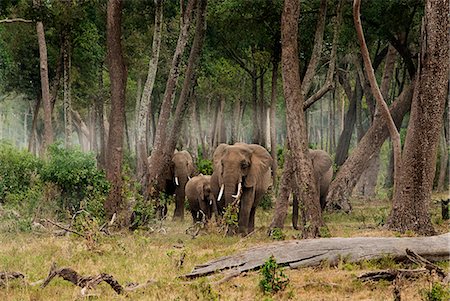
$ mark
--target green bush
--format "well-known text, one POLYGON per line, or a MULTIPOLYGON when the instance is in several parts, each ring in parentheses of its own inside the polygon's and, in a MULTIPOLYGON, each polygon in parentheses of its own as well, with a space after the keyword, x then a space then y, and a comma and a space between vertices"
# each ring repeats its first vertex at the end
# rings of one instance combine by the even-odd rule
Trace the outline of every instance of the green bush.
POLYGON ((261 290, 265 293, 276 293, 279 291, 284 290, 289 283, 289 279, 282 271, 276 262, 275 258, 272 255, 264 264, 260 270, 260 274, 262 278, 259 283, 261 290))
POLYGON ((39 171, 43 165, 43 161, 35 157, 30 153, 26 151, 21 151, 8 144, 2 143, 0 147, 0 203, 5 202, 5 197, 9 194, 14 194, 26 192, 34 182, 38 181, 37 176, 39 171))
POLYGON ((43 182, 50 182, 56 184, 61 190, 61 197, 59 206, 62 211, 68 211, 72 213, 82 208, 86 210, 97 217, 104 217, 103 203, 109 190, 110 185, 106 178, 104 172, 97 169, 95 157, 93 153, 84 153, 79 150, 73 149, 65 149, 60 145, 56 144, 51 146, 48 151, 48 155, 49 159, 42 169, 41 175, 43 182))
POLYGON ((268 210, 272 208, 273 206, 273 198, 275 197, 272 189, 264 194, 261 200, 258 205, 260 207, 264 210, 268 210))
POLYGON ((432 285, 431 289, 422 291, 422 300, 429 301, 440 301, 449 300, 450 298, 450 288, 447 286, 445 286, 440 283, 437 282, 432 285))
POLYGON ((212 161, 207 159, 199 158, 197 162, 197 167, 198 171, 204 175, 211 175, 213 172, 213 166, 212 161))

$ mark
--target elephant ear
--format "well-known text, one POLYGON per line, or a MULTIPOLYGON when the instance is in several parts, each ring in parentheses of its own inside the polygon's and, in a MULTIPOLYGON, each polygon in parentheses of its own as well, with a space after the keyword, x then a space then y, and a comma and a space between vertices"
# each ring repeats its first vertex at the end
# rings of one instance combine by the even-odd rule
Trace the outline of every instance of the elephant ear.
POLYGON ((328 153, 322 150, 314 150, 310 149, 309 151, 310 157, 312 161, 314 171, 318 177, 322 177, 332 166, 332 160, 328 153))
POLYGON ((248 146, 252 152, 250 169, 248 175, 247 175, 244 183, 245 187, 254 187, 258 182, 261 178, 265 177, 267 172, 270 170, 272 163, 272 159, 270 155, 267 150, 263 147, 259 145, 253 144, 248 145, 248 146))
POLYGON ((188 165, 188 171, 189 175, 191 175, 193 174, 195 170, 193 161, 192 157, 189 152, 185 151, 183 151, 183 154, 186 158, 188 165))
POLYGON ((204 200, 204 183, 201 182, 203 181, 198 181, 198 182, 196 186, 198 195, 198 200, 204 200))

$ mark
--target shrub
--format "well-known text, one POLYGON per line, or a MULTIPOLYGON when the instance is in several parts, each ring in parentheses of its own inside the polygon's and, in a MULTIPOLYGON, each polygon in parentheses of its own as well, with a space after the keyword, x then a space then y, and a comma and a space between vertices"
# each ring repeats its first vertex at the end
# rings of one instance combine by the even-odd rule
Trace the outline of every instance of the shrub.
POLYGON ((37 175, 43 164, 43 161, 35 157, 30 153, 26 151, 19 151, 9 144, 1 143, 0 148, 0 202, 3 202, 8 194, 23 193, 29 189, 33 182, 38 181, 37 175))
POLYGON ((211 175, 213 172, 213 166, 212 161, 207 159, 199 158, 197 162, 197 168, 199 172, 205 175, 211 175))
POLYGON ((270 235, 274 240, 284 240, 286 236, 280 228, 276 227, 275 228, 271 230, 270 235))
POLYGON ((60 145, 56 144, 49 147, 48 154, 50 158, 43 168, 41 174, 43 181, 56 184, 61 189, 61 196, 59 205, 59 209, 63 211, 68 211, 72 213, 82 208, 86 210, 97 217, 104 218, 103 203, 107 195, 110 185, 105 176, 104 172, 97 169, 94 154, 90 153, 84 153, 79 150, 73 149, 64 149, 60 145))
POLYGON ((265 262, 260 271, 262 278, 259 283, 261 290, 265 293, 277 293, 277 292, 285 289, 289 282, 289 278, 283 273, 277 264, 275 258, 271 255, 268 260, 265 262))
POLYGON ((264 194, 264 195, 259 203, 259 207, 260 207, 264 210, 268 210, 272 208, 273 204, 273 200, 274 196, 273 190, 271 190, 264 194))
POLYGON ((429 301, 440 301, 449 300, 450 298, 450 290, 448 286, 447 287, 437 282, 432 285, 431 289, 422 291, 422 300, 429 301))

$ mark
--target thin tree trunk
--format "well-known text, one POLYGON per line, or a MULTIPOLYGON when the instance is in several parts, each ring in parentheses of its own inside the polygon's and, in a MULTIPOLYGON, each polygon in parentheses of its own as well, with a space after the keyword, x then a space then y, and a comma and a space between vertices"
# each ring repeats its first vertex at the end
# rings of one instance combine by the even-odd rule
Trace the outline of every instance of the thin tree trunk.
POLYGON ((259 126, 258 126, 260 130, 259 133, 259 145, 266 147, 265 139, 266 137, 266 110, 264 90, 264 74, 266 73, 261 70, 260 81, 260 90, 258 114, 259 116, 259 126))
POLYGON ((125 104, 125 93, 127 77, 121 42, 121 30, 122 8, 123 2, 120 0, 109 0, 107 8, 107 54, 109 71, 111 86, 111 104, 110 123, 108 137, 108 144, 106 158, 106 175, 111 184, 110 192, 105 203, 106 218, 110 219, 114 213, 119 213, 123 210, 122 193, 122 171, 123 149, 124 124, 125 104))
POLYGON ((163 6, 163 0, 155 0, 155 18, 152 49, 152 55, 148 67, 148 73, 141 99, 140 98, 137 119, 136 129, 137 133, 136 140, 136 158, 137 162, 136 169, 138 179, 143 179, 147 169, 147 160, 148 154, 146 134, 147 122, 151 105, 151 97, 156 76, 159 58, 160 49, 162 32, 163 6))
POLYGON ((285 160, 283 168, 283 171, 280 182, 279 193, 275 203, 274 214, 271 222, 270 229, 276 229, 274 228, 284 229, 284 222, 287 215, 289 204, 289 196, 292 190, 292 179, 294 175, 291 159, 289 152, 285 152, 285 160))
POLYGON ((33 150, 37 150, 37 146, 35 142, 36 135, 37 119, 38 121, 39 110, 41 102, 41 96, 39 93, 36 100, 35 108, 34 106, 33 116, 30 134, 28 146, 28 151, 32 153, 38 153, 33 150))
POLYGON ((396 175, 399 171, 400 167, 401 147, 400 136, 392 117, 390 114, 389 109, 378 86, 370 59, 362 28, 360 17, 360 0, 355 0, 353 7, 354 21, 357 32, 357 34, 360 45, 366 73, 370 84, 372 93, 377 101, 377 107, 381 112, 386 123, 387 123, 394 151, 394 185, 393 190, 395 191, 396 183, 396 175))
POLYGON ((345 161, 347 159, 352 135, 356 119, 356 104, 361 101, 362 97, 362 90, 359 78, 359 76, 356 76, 355 85, 353 92, 352 92, 347 80, 340 75, 339 77, 341 84, 344 86, 344 90, 349 100, 349 106, 346 114, 344 118, 344 127, 338 141, 336 152, 335 162, 337 166, 341 166, 345 161), (345 88, 346 84, 349 87, 345 88))
POLYGON ((48 69, 47 56, 47 48, 45 39, 45 35, 43 23, 39 20, 36 25, 39 47, 40 59, 40 66, 41 86, 42 98, 44 110, 44 138, 42 150, 45 154, 47 148, 53 141, 53 131, 52 124, 50 96, 49 89, 48 69))
POLYGON ((147 196, 155 193, 161 188, 157 188, 163 183, 158 183, 161 175, 168 162, 168 159, 171 154, 164 153, 168 144, 166 143, 167 139, 167 129, 175 91, 179 76, 179 70, 182 58, 188 38, 189 29, 191 24, 192 14, 197 2, 196 0, 189 0, 183 15, 183 20, 176 47, 172 60, 171 66, 162 103, 155 135, 154 140, 153 150, 148 163, 148 175, 146 191, 145 195, 147 196))
POLYGON ((104 115, 104 106, 103 83, 103 64, 101 64, 99 69, 98 80, 98 89, 99 91, 95 103, 95 107, 97 124, 96 127, 98 128, 99 138, 98 166, 102 169, 106 169, 106 146, 107 132, 105 128, 104 115))
POLYGON ((448 142, 446 138, 445 132, 443 127, 442 131, 441 138, 440 163, 439 173, 438 177, 437 186, 437 190, 438 192, 442 192, 447 189, 449 188, 445 186, 445 180, 448 173, 447 174, 448 164, 448 142))
POLYGON ((253 114, 253 134, 252 143, 257 144, 259 144, 260 140, 260 124, 258 111, 259 105, 258 107, 257 87, 257 81, 256 70, 251 76, 252 90, 252 94, 253 114))
POLYGON ((425 14, 422 26, 422 42, 418 69, 408 129, 405 140, 404 151, 399 172, 395 174, 395 189, 392 209, 387 224, 389 229, 404 232, 410 230, 422 235, 429 235, 435 232, 432 225, 429 212, 429 207, 435 171, 437 149, 447 94, 449 75, 449 64, 450 58, 448 29, 449 25, 448 16, 450 12, 449 0, 427 0, 425 6, 425 14))
POLYGON ((233 117, 231 125, 231 144, 233 144, 236 142, 238 142, 238 126, 240 122, 241 103, 240 99, 236 99, 233 106, 233 117))
POLYGON ((308 155, 307 133, 303 108, 303 104, 304 98, 301 89, 301 85, 299 69, 298 48, 298 23, 300 12, 300 4, 298 0, 286 0, 284 4, 281 23, 282 59, 283 88, 287 106, 286 113, 286 118, 288 134, 287 136, 291 152, 294 175, 294 192, 302 199, 305 212, 305 220, 302 222, 309 227, 303 227, 302 237, 316 237, 320 235, 320 228, 325 226, 322 215, 319 200, 318 188, 314 180, 313 173, 312 162, 308 155))
POLYGON ((277 159, 277 148, 276 125, 276 110, 277 92, 278 70, 278 66, 279 62, 278 59, 278 55, 276 55, 272 62, 272 75, 271 94, 270 117, 270 142, 271 148, 272 166, 272 170, 273 190, 275 191, 276 189, 278 164, 277 159))
POLYGON ((71 59, 70 48, 71 46, 68 34, 65 32, 63 39, 64 50, 63 53, 63 62, 64 96, 63 104, 64 110, 65 147, 70 147, 72 143, 72 127, 71 90, 70 77, 71 63, 71 59))

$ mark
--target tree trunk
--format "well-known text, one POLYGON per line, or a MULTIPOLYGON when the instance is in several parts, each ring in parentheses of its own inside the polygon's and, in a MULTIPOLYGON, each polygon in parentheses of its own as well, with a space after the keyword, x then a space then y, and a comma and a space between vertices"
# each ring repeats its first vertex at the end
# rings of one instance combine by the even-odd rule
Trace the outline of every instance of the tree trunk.
POLYGON ((306 214, 304 223, 309 226, 303 228, 302 237, 316 237, 320 235, 320 228, 324 226, 319 200, 318 188, 313 178, 313 173, 312 162, 308 155, 307 133, 303 105, 303 95, 301 91, 301 85, 299 69, 298 48, 298 21, 300 13, 300 4, 298 0, 285 0, 281 23, 282 59, 283 88, 286 101, 286 108, 287 136, 291 152, 294 175, 294 185, 293 190, 302 199, 306 214))
POLYGON ((273 190, 276 191, 277 175, 278 164, 277 159, 277 148, 276 125, 276 108, 277 92, 278 70, 278 66, 279 62, 278 59, 278 55, 276 55, 272 62, 272 76, 271 93, 270 116, 270 142, 271 148, 272 166, 272 170, 273 190))
MULTIPOLYGON (((33 116, 30 134, 28 146, 28 151, 35 154, 39 152, 37 152, 37 147, 35 139, 36 139, 36 132, 37 122, 39 114, 39 110, 41 103, 41 96, 42 95, 38 94, 36 101, 35 107, 33 112, 33 116)), ((1 136, 0 139, 2 138, 1 136)))
POLYGON ((65 144, 66 148, 71 146, 72 142, 72 123, 71 86, 70 82, 71 60, 71 49, 70 51, 71 44, 69 38, 68 33, 63 33, 63 43, 64 47, 63 54, 63 71, 64 93, 63 104, 64 110, 64 114, 65 144))
POLYGON ((265 148, 266 148, 266 134, 267 136, 266 129, 266 107, 265 103, 264 86, 264 76, 265 72, 261 69, 260 80, 260 91, 258 112, 259 118, 258 117, 259 124, 258 128, 260 129, 259 132, 259 143, 257 143, 265 148))
POLYGON ((121 30, 122 8, 123 2, 120 0, 109 0, 107 8, 107 55, 111 88, 111 111, 109 121, 110 125, 109 127, 108 142, 106 158, 106 175, 111 184, 110 192, 105 203, 106 218, 110 219, 114 213, 119 213, 123 210, 122 195, 122 170, 123 148, 124 124, 125 100, 125 93, 127 77, 121 42, 121 30))
POLYGON ((441 140, 440 159, 440 165, 438 178, 437 185, 437 191, 442 192, 449 188, 445 186, 445 180, 448 173, 447 174, 448 162, 448 154, 449 152, 448 147, 448 143, 449 143, 446 138, 445 132, 443 127, 442 132, 440 140, 441 140))
POLYGON ((153 150, 148 163, 148 175, 146 191, 146 197, 155 193, 160 190, 159 186, 163 183, 158 183, 161 176, 171 154, 164 153, 166 148, 167 134, 170 112, 171 112, 174 95, 179 76, 179 70, 185 48, 188 38, 189 29, 191 24, 192 16, 192 12, 196 5, 197 0, 189 0, 183 15, 183 20, 176 47, 172 60, 171 67, 167 81, 156 130, 154 140, 153 150))
MULTIPOLYGON (((378 150, 378 154, 374 155, 370 161, 367 169, 363 172, 355 189, 356 189, 357 193, 365 197, 371 197, 375 196, 375 192, 379 170, 380 160, 380 155, 378 150)), ((390 45, 387 52, 380 90, 381 96, 382 94, 384 100, 387 100, 389 95, 389 88, 393 75, 395 63, 397 57, 397 53, 394 47, 390 45)), ((379 108, 377 107, 374 114, 374 118, 380 118, 379 113, 379 108)))
POLYGON ((436 157, 437 149, 447 93, 449 76, 449 37, 448 33, 449 21, 448 16, 450 12, 449 0, 427 0, 425 7, 425 15, 422 26, 422 41, 419 64, 411 109, 409 125, 406 137, 400 172, 396 175, 397 184, 394 194, 392 210, 387 223, 389 229, 404 232, 410 230, 423 235, 429 235, 435 232, 431 223, 429 212, 434 173, 436 165, 436 157))
POLYGON ((41 87, 42 97, 44 112, 44 138, 42 150, 45 154, 47 148, 53 141, 53 136, 52 119, 50 98, 49 87, 48 68, 47 57, 47 48, 45 39, 45 35, 43 23, 39 20, 36 25, 39 47, 40 59, 40 65, 41 87))
MULTIPOLYGON (((369 81, 372 93, 377 103, 377 109, 380 111, 383 118, 387 124, 394 151, 394 175, 399 171, 400 167, 401 145, 399 132, 398 131, 391 115, 388 107, 380 90, 377 83, 367 47, 364 37, 360 17, 360 0, 355 0, 353 7, 353 16, 359 42, 364 63, 365 70, 369 81)), ((395 175, 394 177, 394 192, 396 187, 395 183, 395 175)))
MULTIPOLYGON (((381 147, 384 141, 388 138, 389 134, 386 124, 382 118, 376 118, 373 123, 351 154, 339 170, 330 186, 327 198, 328 208, 341 209, 347 212, 351 210, 351 205, 349 199, 354 188, 362 173, 367 167, 370 158, 376 154, 381 147)), ((400 127, 402 121, 404 116, 409 110, 411 102, 413 89, 413 85, 404 88, 405 89, 397 99, 391 106, 390 113, 397 127, 400 127)))
POLYGON ((231 132, 230 143, 233 144, 236 142, 238 142, 238 126, 240 122, 241 103, 240 99, 236 99, 233 105, 233 118, 231 124, 231 132))
MULTIPOLYGON (((181 132, 179 129, 183 127, 183 123, 186 112, 192 99, 194 84, 196 81, 196 70, 203 45, 206 28, 206 12, 207 0, 198 0, 197 8, 195 33, 184 77, 183 85, 177 105, 174 117, 173 127, 168 140, 166 143, 164 154, 165 154, 165 166, 169 165, 171 156, 176 148, 176 144, 180 136, 181 132)), ((174 218, 183 220, 184 216, 184 203, 182 204, 177 203, 177 205, 175 209, 174 218)), ((221 104, 221 109, 223 112, 224 103, 224 98, 221 104)), ((222 118, 222 127, 224 127, 223 115, 222 118)), ((226 135, 222 139, 226 140, 226 135)), ((184 197, 184 190, 182 193, 184 197)))
POLYGON ((191 273, 183 276, 189 278, 193 278, 207 275, 225 270, 236 269, 238 273, 254 270, 262 266, 270 256, 274 257, 278 265, 287 266, 291 268, 312 267, 319 266, 326 262, 331 266, 336 266, 342 262, 342 258, 346 258, 346 262, 353 263, 365 260, 385 258, 387 256, 396 260, 404 260, 407 255, 407 249, 412 250, 417 254, 429 260, 434 261, 446 260, 450 255, 448 244, 450 233, 431 237, 367 237, 333 238, 313 239, 300 241, 296 240, 277 242, 254 247, 234 254, 214 259, 208 262, 195 266, 191 273))
POLYGON ((155 18, 152 49, 152 55, 148 67, 148 72, 142 95, 139 104, 136 128, 137 133, 136 140, 136 158, 137 162, 136 169, 138 179, 143 179, 147 169, 147 160, 148 154, 146 134, 147 122, 151 105, 151 97, 156 76, 159 58, 160 49, 162 32, 163 6, 163 0, 155 0, 155 18))
POLYGON ((103 83, 103 64, 101 64, 99 69, 98 80, 98 89, 99 91, 95 103, 95 107, 97 124, 96 127, 98 127, 97 131, 99 134, 99 141, 98 164, 101 169, 106 169, 106 142, 108 134, 105 128, 104 115, 104 106, 103 83))
POLYGON ((257 144, 259 144, 260 140, 260 124, 258 111, 259 105, 258 107, 257 85, 257 81, 256 70, 255 72, 251 74, 252 92, 253 115, 253 134, 252 143, 257 144))
POLYGON ((355 87, 353 93, 348 83, 347 78, 343 78, 340 74, 339 79, 349 100, 349 106, 346 114, 344 118, 344 127, 338 141, 338 144, 336 150, 336 155, 335 162, 337 166, 341 166, 347 159, 352 135, 356 119, 356 104, 361 101, 362 97, 362 88, 360 83, 359 76, 356 76, 355 87), (348 84, 347 88, 344 87, 348 84))

